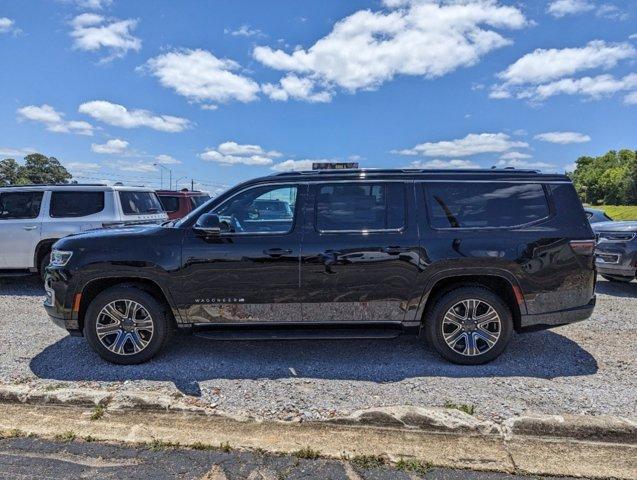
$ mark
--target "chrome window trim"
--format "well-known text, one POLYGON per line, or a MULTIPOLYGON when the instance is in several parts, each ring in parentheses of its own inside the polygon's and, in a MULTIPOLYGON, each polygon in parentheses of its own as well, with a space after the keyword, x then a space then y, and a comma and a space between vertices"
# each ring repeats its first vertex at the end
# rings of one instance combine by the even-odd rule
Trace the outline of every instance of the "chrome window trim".
MULTIPOLYGON (((353 229, 347 230, 322 230, 318 228, 317 221, 317 216, 318 212, 317 207, 318 198, 316 198, 314 202, 313 215, 314 218, 313 225, 315 232, 322 234, 352 234, 365 235, 381 233, 404 233, 407 221, 407 198, 408 192, 405 192, 404 198, 403 225, 401 228, 387 229, 363 229, 357 230, 353 229)), ((409 183, 413 184, 413 180, 388 180, 386 181, 378 179, 360 179, 358 180, 347 180, 331 181, 327 180, 314 182, 310 183, 317 184, 350 183, 373 183, 377 184, 384 183, 409 183)))

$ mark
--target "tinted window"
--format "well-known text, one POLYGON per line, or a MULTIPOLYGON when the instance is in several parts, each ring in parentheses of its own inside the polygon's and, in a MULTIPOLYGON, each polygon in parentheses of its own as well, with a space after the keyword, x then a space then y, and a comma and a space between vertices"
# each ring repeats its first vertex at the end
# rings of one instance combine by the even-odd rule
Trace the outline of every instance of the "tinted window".
POLYGON ((549 213, 545 192, 540 184, 486 183, 432 183, 425 186, 426 195, 431 225, 435 228, 474 228, 505 227, 526 224, 547 217, 549 213))
POLYGON ((372 184, 368 183, 336 183, 321 185, 318 190, 316 214, 317 214, 316 224, 318 231, 350 231, 398 229, 404 227, 405 201, 403 183, 372 184))
POLYGON ((213 211, 220 216, 222 231, 240 233, 286 233, 292 230, 297 192, 297 186, 266 186, 252 188, 237 195, 213 211))
POLYGON ((0 194, 0 219, 29 219, 38 217, 42 200, 43 192, 6 192, 0 194))
POLYGON ((151 214, 158 213, 163 210, 161 205, 155 193, 151 192, 131 191, 120 191, 119 195, 122 206, 123 213, 126 215, 151 214))
POLYGON ((163 209, 167 212, 175 212, 179 210, 179 196, 171 196, 159 195, 158 197, 162 205, 163 209))
POLYGON ((200 195, 196 196, 190 197, 191 204, 193 209, 194 209, 202 205, 207 202, 210 198, 210 196, 208 195, 200 195))
POLYGON ((100 212, 104 209, 104 192, 52 192, 51 196, 50 217, 81 217, 86 216, 100 212))

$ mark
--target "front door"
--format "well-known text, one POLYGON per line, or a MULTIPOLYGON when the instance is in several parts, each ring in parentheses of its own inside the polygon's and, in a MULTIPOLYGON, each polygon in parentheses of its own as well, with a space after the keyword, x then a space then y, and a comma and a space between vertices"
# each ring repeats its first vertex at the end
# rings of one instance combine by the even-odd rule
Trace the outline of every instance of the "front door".
POLYGON ((303 303, 303 319, 307 322, 342 322, 403 321, 414 287, 420 264, 417 227, 413 218, 413 182, 394 182, 368 181, 352 183, 348 182, 318 183, 311 186, 311 194, 305 217, 301 271, 301 287, 303 303))
POLYGON ((0 269, 26 269, 34 266, 34 251, 40 239, 41 220, 40 213, 44 191, 4 191, 0 195, 0 269))
POLYGON ((301 306, 299 296, 300 220, 301 205, 304 201, 306 186, 285 184, 253 186, 238 193, 210 211, 219 215, 223 231, 219 236, 207 237, 190 228, 185 234, 182 252, 183 264, 174 296, 183 321, 191 323, 230 323, 301 322, 301 306))

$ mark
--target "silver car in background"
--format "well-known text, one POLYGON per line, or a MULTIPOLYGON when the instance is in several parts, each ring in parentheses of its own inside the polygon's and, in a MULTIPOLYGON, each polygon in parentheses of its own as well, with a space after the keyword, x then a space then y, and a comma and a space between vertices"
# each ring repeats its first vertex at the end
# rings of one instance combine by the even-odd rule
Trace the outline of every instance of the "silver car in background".
POLYGON ((621 222, 605 222, 592 224, 593 231, 595 232, 597 241, 595 254, 596 258, 596 266, 598 273, 608 280, 613 281, 629 282, 636 277, 637 269, 637 221, 625 221, 621 222))
POLYGON ((139 187, 111 186, 95 184, 65 184, 63 185, 31 185, 6 187, 0 188, 0 275, 13 275, 28 272, 42 272, 49 262, 51 247, 58 239, 74 233, 95 229, 146 223, 160 223, 168 219, 153 189, 139 187))

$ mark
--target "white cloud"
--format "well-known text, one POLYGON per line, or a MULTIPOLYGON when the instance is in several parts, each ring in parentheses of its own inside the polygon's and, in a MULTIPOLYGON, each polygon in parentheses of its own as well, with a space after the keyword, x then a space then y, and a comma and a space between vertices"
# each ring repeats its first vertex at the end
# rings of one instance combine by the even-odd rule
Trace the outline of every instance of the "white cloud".
POLYGON ((610 43, 599 40, 595 40, 580 48, 548 49, 538 49, 522 57, 497 75, 504 83, 493 85, 489 96, 494 99, 511 98, 525 99, 533 103, 537 103, 557 94, 582 95, 597 98, 622 90, 631 89, 630 85, 621 85, 625 81, 630 84, 632 76, 617 80, 609 74, 577 78, 572 75, 586 70, 599 69, 606 70, 616 67, 621 61, 637 58, 637 50, 629 43, 610 43))
POLYGON ((208 149, 199 155, 202 160, 215 162, 225 166, 229 166, 238 164, 262 166, 273 164, 273 159, 282 156, 278 151, 267 151, 258 145, 243 144, 239 144, 235 142, 229 141, 221 144, 214 149, 208 149))
POLYGON ((206 50, 198 49, 194 50, 180 50, 171 52, 152 58, 145 64, 145 68, 165 87, 173 89, 177 93, 195 102, 217 102, 224 103, 234 100, 245 102, 256 100, 259 90, 259 86, 254 80, 235 72, 240 70, 240 65, 232 60, 218 58, 206 50))
POLYGON ((630 39, 634 40, 637 39, 637 34, 632 34, 629 36, 629 40, 630 39))
POLYGON ((497 165, 502 168, 510 167, 522 169, 554 169, 555 165, 549 163, 538 161, 529 161, 521 159, 514 159, 504 160, 500 159, 497 165))
POLYGON ((528 24, 520 9, 499 4, 496 0, 478 0, 471 2, 439 2, 413 0, 408 2, 386 1, 387 11, 360 10, 336 23, 331 32, 306 49, 298 48, 291 53, 265 46, 255 47, 253 57, 268 67, 287 72, 288 76, 297 86, 297 96, 281 82, 278 87, 270 85, 264 87, 267 94, 278 100, 293 98, 314 101, 327 101, 333 90, 338 87, 350 92, 373 89, 399 75, 421 76, 429 79, 442 76, 459 68, 474 65, 486 54, 493 50, 511 44, 509 40, 495 30, 518 29, 528 24), (302 92, 316 92, 304 96, 302 92), (289 75, 294 74, 298 81, 289 75))
POLYGON ((23 157, 28 155, 32 153, 36 153, 37 149, 30 147, 20 148, 4 147, 0 147, 0 156, 6 157, 16 158, 23 157))
POLYGON ((627 12, 622 11, 620 8, 615 5, 607 4, 603 4, 598 8, 596 12, 596 16, 607 19, 611 20, 622 21, 627 20, 629 16, 627 12))
POLYGON ((96 10, 102 9, 111 5, 113 0, 76 0, 76 4, 81 8, 96 10))
POLYGON ((0 33, 9 33, 13 32, 15 34, 19 33, 21 31, 15 27, 15 21, 7 17, 0 17, 0 33))
POLYGON ((155 162, 164 165, 169 165, 180 164, 183 163, 179 160, 169 155, 164 154, 160 154, 155 157, 155 162))
POLYGON ((70 34, 74 39, 74 48, 86 51, 96 51, 102 49, 106 49, 110 54, 101 61, 109 61, 115 58, 124 56, 129 50, 140 51, 142 41, 131 33, 137 27, 137 20, 131 19, 122 20, 116 19, 109 19, 101 15, 93 13, 84 13, 75 17, 71 22, 72 30, 70 34))
POLYGON ((159 169, 153 164, 154 163, 141 161, 133 162, 123 160, 119 160, 108 164, 111 168, 118 170, 127 172, 131 172, 148 173, 155 172, 159 169))
POLYGON ((504 71, 499 73, 498 77, 508 85, 517 85, 529 83, 538 84, 572 75, 576 72, 598 68, 607 69, 615 67, 621 60, 637 57, 637 51, 630 43, 610 43, 600 40, 596 40, 588 43, 585 47, 577 48, 551 49, 537 49, 531 53, 525 55, 512 64, 504 71))
POLYGON ((615 78, 614 76, 606 74, 594 77, 568 78, 537 86, 525 93, 526 97, 540 101, 559 94, 574 95, 578 95, 588 97, 592 99, 598 99, 612 95, 618 92, 637 89, 637 74, 632 73, 622 78, 615 78))
POLYGON ((179 117, 167 115, 156 115, 150 111, 138 109, 129 110, 124 106, 106 101, 101 100, 83 103, 79 106, 78 111, 110 125, 126 128, 148 127, 158 131, 171 132, 181 132, 190 126, 190 122, 186 119, 179 117))
POLYGON ((71 133, 90 136, 93 134, 93 126, 87 122, 83 121, 68 121, 64 119, 64 114, 55 110, 52 106, 45 104, 39 106, 32 105, 23 107, 17 110, 18 115, 20 119, 25 119, 41 123, 45 125, 47 130, 58 133, 71 133))
POLYGON ((463 138, 449 141, 429 142, 419 144, 410 149, 396 150, 390 152, 405 155, 415 155, 447 157, 462 157, 486 153, 501 153, 518 148, 527 148, 528 144, 525 142, 512 140, 510 136, 504 133, 488 133, 474 134, 472 133, 463 138))
POLYGON ((534 138, 541 141, 558 144, 562 144, 585 143, 591 140, 590 136, 582 133, 577 132, 565 131, 559 132, 558 130, 553 132, 548 132, 536 135, 534 138))
POLYGON ((532 158, 532 155, 525 153, 516 151, 513 151, 502 154, 500 157, 501 160, 520 160, 532 158))
POLYGON ((587 0, 553 0, 548 7, 547 12, 557 18, 560 18, 566 15, 570 15, 582 13, 593 10, 595 9, 595 5, 587 0))
POLYGON ((263 36, 262 32, 259 29, 253 28, 246 24, 243 24, 238 29, 232 30, 227 28, 223 30, 225 34, 229 34, 233 36, 242 36, 246 37, 259 36, 263 36))
POLYGON ((67 170, 74 174, 80 174, 90 172, 94 172, 101 169, 101 165, 97 163, 87 162, 65 162, 64 165, 67 170))
POLYGON ((288 74, 280 80, 278 85, 268 83, 261 86, 263 92, 273 100, 280 101, 286 101, 291 98, 297 100, 304 100, 313 103, 321 103, 330 102, 332 98, 332 93, 325 91, 314 91, 315 85, 313 81, 307 78, 300 78, 294 74, 288 74))
POLYGON ((408 168, 425 169, 462 169, 481 168, 478 164, 470 160, 456 159, 449 160, 433 159, 434 160, 422 161, 415 161, 411 162, 408 168))
POLYGON ((117 139, 109 139, 105 144, 99 144, 93 143, 91 146, 91 150, 96 153, 103 154, 121 154, 125 152, 129 144, 127 141, 115 138, 117 139))
POLYGON ((271 167, 271 169, 278 172, 291 171, 303 171, 312 170, 313 163, 318 162, 330 162, 330 159, 309 159, 295 160, 289 159, 282 162, 276 164, 271 167))
POLYGON ((634 91, 624 97, 624 103, 628 105, 637 105, 637 91, 634 91))

